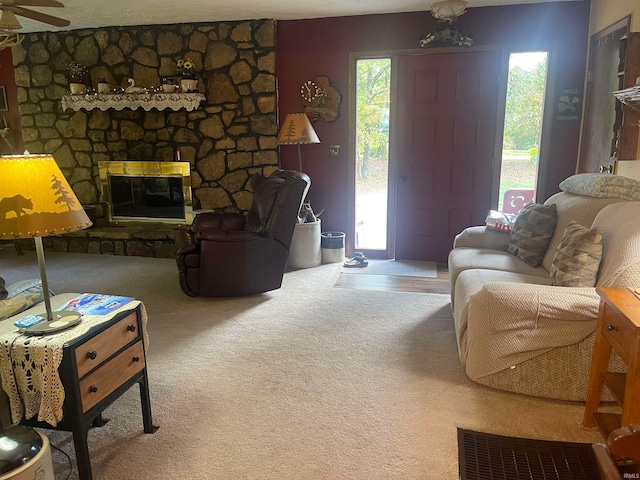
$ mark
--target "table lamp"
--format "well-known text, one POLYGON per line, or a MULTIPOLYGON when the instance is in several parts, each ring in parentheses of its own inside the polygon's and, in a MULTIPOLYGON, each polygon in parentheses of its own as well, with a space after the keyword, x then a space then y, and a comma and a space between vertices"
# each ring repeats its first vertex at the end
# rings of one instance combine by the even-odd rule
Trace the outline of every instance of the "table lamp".
POLYGON ((278 136, 278 145, 298 145, 298 171, 302 172, 302 163, 300 145, 305 144, 310 144, 321 143, 306 114, 302 113, 296 114, 288 114, 283 123, 278 136))
POLYGON ((25 329, 24 333, 28 335, 43 335, 56 332, 73 326, 80 322, 81 316, 77 311, 52 311, 46 274, 42 238, 81 230, 88 227, 92 224, 70 186, 51 155, 40 155, 17 155, 0 157, 0 239, 14 239, 34 238, 39 267, 46 313, 46 320, 25 329))

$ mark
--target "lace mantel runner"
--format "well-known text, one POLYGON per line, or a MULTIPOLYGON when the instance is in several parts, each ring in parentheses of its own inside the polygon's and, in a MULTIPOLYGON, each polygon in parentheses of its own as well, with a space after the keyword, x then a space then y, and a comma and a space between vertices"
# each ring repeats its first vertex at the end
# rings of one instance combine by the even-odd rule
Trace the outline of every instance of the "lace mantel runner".
MULTIPOLYGON (((9 398, 13 423, 19 423, 23 418, 29 419, 38 414, 37 420, 46 422, 55 427, 62 418, 65 394, 58 370, 62 360, 64 344, 87 333, 91 328, 106 322, 123 312, 132 311, 140 304, 144 343, 149 345, 146 330, 147 316, 145 306, 139 300, 133 300, 110 314, 104 315, 83 315, 81 323, 74 327, 54 335, 25 337, 16 330, 0 336, 0 371, 2 386, 9 398)), ((74 298, 77 294, 70 297, 74 298)))
POLYGON ((120 110, 141 108, 147 111, 155 108, 159 110, 170 109, 177 111, 181 109, 185 109, 189 111, 197 109, 200 103, 206 98, 204 94, 198 93, 124 93, 120 94, 94 94, 66 95, 62 97, 61 103, 63 110, 70 109, 77 111, 81 109, 89 110, 97 108, 103 111, 110 109, 120 110))

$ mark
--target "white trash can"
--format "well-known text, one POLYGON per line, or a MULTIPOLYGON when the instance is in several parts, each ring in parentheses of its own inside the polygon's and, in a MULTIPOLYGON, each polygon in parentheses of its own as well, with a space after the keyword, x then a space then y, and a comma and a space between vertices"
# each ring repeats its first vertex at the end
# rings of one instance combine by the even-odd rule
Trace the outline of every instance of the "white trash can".
POLYGON ((11 450, 3 449, 0 454, 2 468, 0 472, 0 480, 10 479, 15 480, 55 480, 49 440, 46 436, 30 428, 18 425, 5 427, 3 446, 9 446, 11 450))
POLYGON ((321 222, 319 219, 315 222, 301 223, 296 223, 293 236, 289 251, 287 266, 293 269, 300 269, 313 267, 321 265, 322 261, 321 246, 321 222))
POLYGON ((322 263, 342 263, 345 259, 345 233, 341 232, 323 232, 321 235, 321 241, 322 263))

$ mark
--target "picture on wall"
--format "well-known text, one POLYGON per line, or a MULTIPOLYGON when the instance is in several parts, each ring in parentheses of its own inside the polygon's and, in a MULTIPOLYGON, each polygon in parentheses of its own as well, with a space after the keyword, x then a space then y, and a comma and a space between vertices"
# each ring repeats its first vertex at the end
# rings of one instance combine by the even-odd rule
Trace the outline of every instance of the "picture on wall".
POLYGON ((6 90, 4 86, 0 86, 0 111, 8 111, 7 99, 6 94, 6 90))

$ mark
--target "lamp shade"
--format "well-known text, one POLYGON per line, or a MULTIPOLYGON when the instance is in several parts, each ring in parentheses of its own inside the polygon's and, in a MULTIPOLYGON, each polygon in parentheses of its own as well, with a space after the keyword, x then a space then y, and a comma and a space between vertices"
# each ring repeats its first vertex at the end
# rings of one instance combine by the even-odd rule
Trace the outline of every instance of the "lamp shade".
POLYGON ((82 230, 92 224, 74 193, 52 156, 48 155, 16 155, 0 157, 0 239, 15 239, 50 236, 82 230))
POLYGON ((321 143, 306 114, 302 113, 298 113, 296 114, 288 114, 283 123, 278 136, 278 144, 285 145, 321 143))

